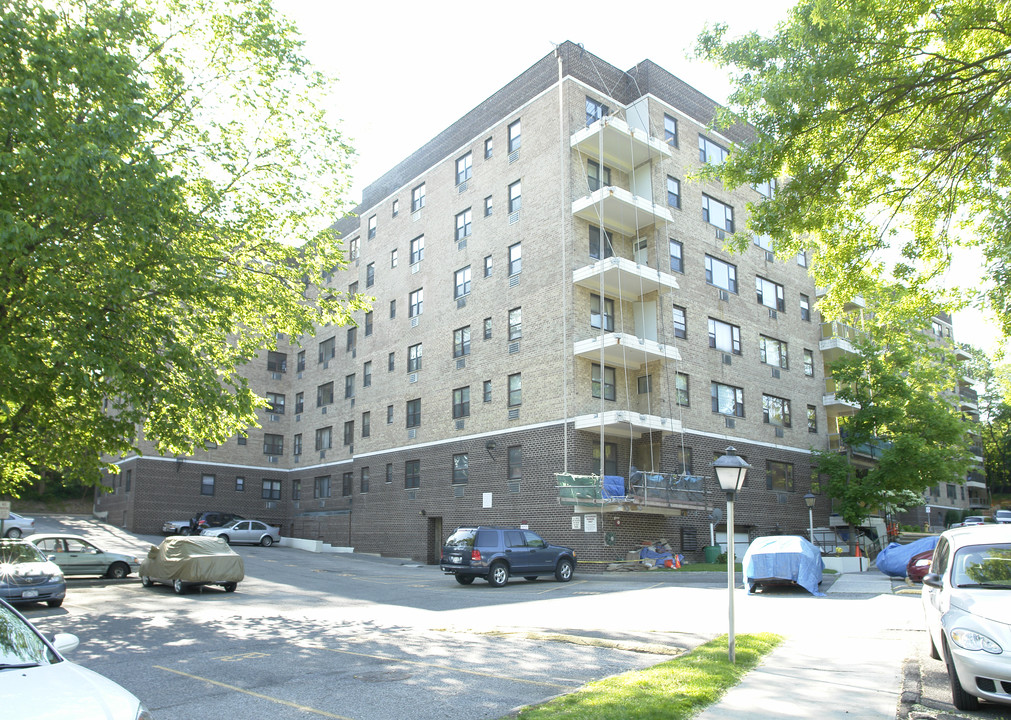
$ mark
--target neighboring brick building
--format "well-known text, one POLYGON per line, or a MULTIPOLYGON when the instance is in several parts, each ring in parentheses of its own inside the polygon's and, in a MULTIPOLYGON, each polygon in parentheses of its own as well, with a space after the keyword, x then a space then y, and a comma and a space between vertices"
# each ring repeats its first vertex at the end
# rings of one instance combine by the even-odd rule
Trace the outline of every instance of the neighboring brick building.
POLYGON ((703 162, 718 162, 729 146, 749 139, 744 127, 724 135, 709 129, 717 104, 648 60, 624 72, 567 41, 368 187, 354 217, 337 223, 352 262, 332 282, 376 297, 371 314, 357 313, 358 328, 328 327, 263 357, 246 372, 252 387, 275 403, 247 435, 192 458, 131 457, 122 462, 114 493, 100 497, 95 508, 112 522, 140 532, 158 532, 163 520, 187 517, 199 510, 224 509, 282 524, 284 533, 427 562, 436 562, 440 543, 458 524, 526 524, 555 542, 576 547, 580 561, 607 561, 660 537, 695 559, 709 543, 711 510, 725 506, 710 466, 729 444, 753 466, 738 500, 736 526, 742 536, 807 530, 806 492, 816 492, 816 523, 826 524, 830 503, 811 479, 810 451, 828 447, 819 325, 812 309, 816 292, 803 258, 777 259, 761 239, 739 256, 723 250, 724 237, 745 223, 748 204, 762 200, 758 189, 690 179, 703 162), (686 492, 664 487, 651 500, 626 499, 561 501, 555 473, 621 475, 633 486, 632 469, 700 477, 686 492))

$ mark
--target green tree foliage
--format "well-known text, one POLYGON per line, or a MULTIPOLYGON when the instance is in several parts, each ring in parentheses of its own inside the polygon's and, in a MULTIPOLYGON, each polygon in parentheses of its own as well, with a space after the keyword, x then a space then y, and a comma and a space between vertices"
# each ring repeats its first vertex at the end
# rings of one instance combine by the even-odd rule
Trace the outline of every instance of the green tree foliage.
POLYGON ((754 206, 750 229, 773 236, 779 252, 789 257, 805 247, 813 251, 813 271, 819 285, 830 288, 830 295, 819 304, 823 314, 836 317, 845 301, 862 292, 875 278, 890 277, 914 291, 906 299, 911 303, 939 295, 938 279, 955 254, 977 246, 990 282, 947 294, 949 309, 972 297, 992 305, 1006 335, 1011 333, 1011 120, 1008 110, 1011 81, 1011 3, 1007 0, 800 0, 771 38, 753 34, 730 40, 725 25, 708 29, 699 38, 698 54, 732 69, 735 89, 721 122, 747 121, 756 131, 755 143, 732 154, 726 165, 708 169, 730 186, 789 177, 772 200, 754 206))
POLYGON ((236 370, 283 334, 296 338, 325 322, 346 323, 364 300, 324 289, 326 275, 344 262, 332 232, 316 233, 340 214, 350 149, 322 106, 330 80, 309 68, 292 25, 276 14, 268 0, 141 0, 6 0, 0 14, 0 368, 0 492, 16 493, 17 486, 42 468, 95 482, 106 457, 134 450, 141 435, 153 440, 162 453, 187 453, 199 442, 219 442, 254 423, 259 401, 236 370))
POLYGON ((982 350, 972 347, 964 347, 972 356, 971 376, 982 385, 978 396, 985 471, 989 490, 998 494, 1011 494, 1011 366, 1004 362, 1002 354, 992 358, 982 350))

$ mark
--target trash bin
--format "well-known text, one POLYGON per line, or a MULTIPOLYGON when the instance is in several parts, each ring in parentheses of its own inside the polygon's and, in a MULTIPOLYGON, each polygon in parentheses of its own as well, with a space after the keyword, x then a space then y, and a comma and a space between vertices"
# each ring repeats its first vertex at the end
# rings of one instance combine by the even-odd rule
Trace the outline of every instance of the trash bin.
POLYGON ((719 546, 706 546, 704 549, 705 562, 711 564, 717 562, 719 555, 723 552, 719 546))

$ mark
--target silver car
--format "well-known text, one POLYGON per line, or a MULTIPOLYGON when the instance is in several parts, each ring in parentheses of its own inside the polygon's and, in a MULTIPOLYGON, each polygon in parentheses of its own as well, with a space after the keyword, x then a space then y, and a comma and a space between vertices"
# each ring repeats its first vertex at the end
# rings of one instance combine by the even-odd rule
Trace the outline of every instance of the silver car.
POLYGON ((141 561, 138 557, 118 553, 106 552, 81 536, 67 534, 35 534, 26 539, 46 555, 51 557, 65 575, 99 575, 111 578, 126 578, 131 572, 136 573, 141 561))
POLYGON ((66 594, 66 583, 63 573, 57 565, 48 559, 33 545, 23 540, 5 540, 0 540, 0 597, 12 604, 34 602, 46 602, 49 607, 61 607, 66 594))
POLYGON ((200 535, 207 536, 220 537, 230 544, 238 543, 257 544, 268 547, 275 543, 280 542, 280 528, 276 526, 270 526, 263 522, 255 520, 237 520, 227 525, 203 530, 200 535))
POLYGON ((8 518, 2 521, 3 529, 3 536, 8 538, 17 539, 34 533, 35 529, 35 522, 34 518, 26 517, 14 512, 10 512, 8 518))
POLYGON ((954 706, 960 710, 977 710, 980 699, 1011 705, 1011 528, 1006 525, 977 525, 948 530, 942 534, 935 549, 929 573, 924 576, 921 596, 930 643, 931 656, 946 663, 954 706))

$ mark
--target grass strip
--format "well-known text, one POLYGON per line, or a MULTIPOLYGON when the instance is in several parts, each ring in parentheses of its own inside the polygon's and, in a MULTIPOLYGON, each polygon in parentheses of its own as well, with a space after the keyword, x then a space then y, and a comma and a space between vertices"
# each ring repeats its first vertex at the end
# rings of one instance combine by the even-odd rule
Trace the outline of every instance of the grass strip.
POLYGON ((628 651, 641 653, 674 656, 679 656, 685 652, 685 648, 666 644, 619 640, 578 635, 532 631, 517 631, 513 632, 496 630, 479 633, 485 635, 503 637, 517 637, 530 640, 556 642, 628 651))
POLYGON ((581 720, 687 720, 715 702, 782 641, 782 636, 769 633, 739 635, 735 637, 736 664, 730 664, 728 657, 727 635, 721 636, 678 658, 641 670, 632 671, 590 683, 572 693, 555 698, 545 703, 520 710, 517 716, 523 720, 559 720, 571 718, 581 720))

